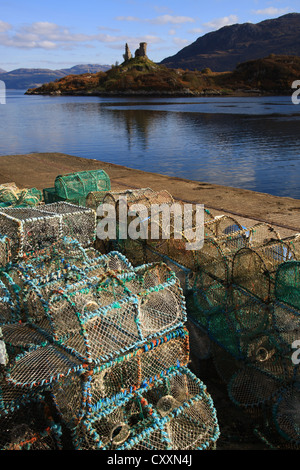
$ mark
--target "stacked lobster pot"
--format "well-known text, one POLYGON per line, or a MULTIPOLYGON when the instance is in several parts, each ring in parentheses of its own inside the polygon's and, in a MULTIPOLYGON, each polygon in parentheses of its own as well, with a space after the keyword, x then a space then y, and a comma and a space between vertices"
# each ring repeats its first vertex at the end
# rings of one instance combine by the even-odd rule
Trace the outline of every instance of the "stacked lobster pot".
POLYGON ((195 326, 206 332, 212 341, 210 350, 216 369, 226 384, 229 396, 233 402, 253 418, 254 429, 271 446, 278 448, 299 448, 300 443, 299 434, 299 360, 293 358, 292 344, 297 344, 300 330, 299 313, 299 234, 282 240, 277 232, 267 224, 258 224, 247 229, 243 228, 236 231, 229 236, 225 235, 206 238, 203 249, 197 254, 198 271, 195 280, 192 307, 189 311, 189 317, 195 326))
POLYGON ((12 303, 18 307, 10 322, 8 313, 2 327, 3 340, 7 348, 9 359, 4 368, 4 383, 17 395, 51 398, 52 426, 46 428, 59 434, 63 443, 65 429, 70 439, 68 446, 77 449, 205 449, 214 447, 219 435, 219 429, 213 402, 203 383, 192 374, 187 367, 189 359, 189 336, 185 327, 186 315, 185 301, 178 279, 168 266, 160 262, 134 267, 121 253, 115 251, 102 255, 91 247, 84 248, 77 240, 63 239, 39 251, 28 253, 24 259, 7 267, 4 287, 10 296, 17 293, 18 301, 12 303))
POLYGON ((0 211, 0 228, 2 237, 7 237, 10 242, 10 260, 13 261, 20 259, 28 252, 37 251, 51 245, 64 237, 71 237, 76 239, 85 247, 90 246, 94 241, 96 237, 96 212, 89 208, 73 205, 67 202, 60 202, 41 206, 34 208, 20 208, 14 207, 2 208, 0 211))
MULTIPOLYGON (((188 326, 191 351, 195 368, 199 370, 198 359, 212 358, 217 371, 226 384, 229 396, 234 403, 251 416, 255 430, 259 429, 275 447, 299 448, 299 361, 291 348, 299 339, 299 281, 300 235, 295 235, 283 240, 271 224, 259 223, 244 228, 234 217, 224 215, 213 217, 209 212, 204 211, 204 243, 200 250, 186 250, 186 243, 193 241, 187 232, 176 238, 175 220, 171 218, 167 228, 162 221, 151 220, 152 226, 156 224, 159 237, 155 238, 150 236, 133 239, 129 237, 125 239, 117 238, 116 248, 125 254, 135 267, 143 263, 163 261, 172 268, 180 282, 187 301, 188 326), (296 412, 290 413, 289 408, 296 412)), ((170 207, 175 201, 166 191, 137 194, 129 200, 127 209, 143 207, 149 208, 153 204, 166 204, 170 207)), ((119 194, 115 193, 116 213, 120 205, 117 201, 119 194)), ((128 226, 132 220, 128 217, 128 226)))
MULTIPOLYGON (((155 191, 149 188, 141 188, 143 189, 108 192, 97 207, 101 209, 102 204, 109 204, 115 209, 116 220, 119 225, 114 241, 106 239, 106 245, 124 253, 134 266, 154 262, 163 262, 171 268, 179 279, 182 288, 185 295, 191 288, 195 265, 194 258, 194 251, 186 249, 186 245, 193 242, 195 237, 194 231, 184 230, 184 204, 180 201, 175 201, 171 194, 165 190, 155 191), (139 237, 125 236, 121 235, 120 221, 124 222, 126 232, 130 230, 130 226, 135 223, 135 219, 142 220, 139 237), (168 215, 163 215, 166 208, 168 215), (178 223, 178 212, 180 219, 178 223)), ((208 210, 204 210, 204 221, 210 221, 213 217, 208 210)), ((94 198, 91 194, 87 201, 90 206, 95 208, 94 198)), ((191 221, 195 221, 195 209, 192 209, 191 221)), ((102 218, 98 217, 98 224, 102 218)))

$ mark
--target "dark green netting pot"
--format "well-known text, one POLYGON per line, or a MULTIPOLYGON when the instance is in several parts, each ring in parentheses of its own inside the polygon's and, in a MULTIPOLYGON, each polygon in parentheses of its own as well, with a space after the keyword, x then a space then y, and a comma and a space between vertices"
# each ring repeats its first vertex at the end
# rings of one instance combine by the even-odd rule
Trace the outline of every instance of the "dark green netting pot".
POLYGON ((110 178, 104 170, 91 170, 89 171, 85 171, 72 173, 64 175, 58 175, 55 180, 55 191, 58 196, 66 200, 75 200, 82 197, 86 198, 89 193, 93 191, 107 191, 111 189, 110 178))
POLYGON ((276 274, 275 287, 275 295, 278 300, 287 304, 295 308, 300 309, 300 261, 289 261, 282 264, 278 267, 276 274))

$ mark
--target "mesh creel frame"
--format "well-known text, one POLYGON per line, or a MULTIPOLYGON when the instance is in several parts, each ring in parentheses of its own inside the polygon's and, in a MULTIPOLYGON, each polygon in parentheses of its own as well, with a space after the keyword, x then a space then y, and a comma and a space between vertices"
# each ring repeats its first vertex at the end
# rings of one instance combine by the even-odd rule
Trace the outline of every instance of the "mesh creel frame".
POLYGON ((104 170, 91 170, 89 171, 84 171, 71 173, 63 175, 59 175, 56 177, 54 185, 57 195, 64 198, 69 200, 76 199, 80 196, 86 197, 91 191, 110 190, 111 188, 109 176, 107 174, 104 170))
POLYGON ((228 384, 228 392, 231 399, 236 405, 243 408, 260 407, 263 405, 267 404, 271 405, 274 398, 280 395, 285 388, 285 383, 254 367, 246 366, 234 374, 228 384))
POLYGON ((132 352, 95 368, 84 371, 79 370, 77 374, 65 376, 52 383, 52 393, 57 408, 65 423, 70 426, 79 419, 111 406, 122 397, 151 383, 158 377, 181 366, 187 366, 189 359, 189 338, 186 330, 178 329, 164 336, 155 339, 132 352))
POLYGON ((2 233, 10 239, 11 243, 11 248, 12 258, 22 257, 23 253, 27 251, 36 250, 50 245, 62 236, 61 217, 56 214, 51 214, 40 211, 36 208, 8 208, 0 210, 0 221, 2 233))
POLYGON ((87 194, 86 199, 85 206, 94 210, 95 211, 97 211, 97 209, 103 202, 105 197, 108 193, 108 191, 92 191, 87 194))
POLYGON ((88 450, 94 449, 111 450, 203 450, 213 448, 219 436, 219 428, 213 403, 202 382, 198 379, 186 368, 181 368, 159 379, 148 387, 119 401, 115 406, 106 408, 104 412, 92 415, 88 421, 82 420, 79 425, 74 431, 74 444, 77 449, 88 450))
POLYGON ((215 216, 214 218, 206 220, 204 228, 205 236, 218 238, 223 236, 233 234, 238 231, 243 231, 243 227, 234 217, 225 215, 221 215, 219 216, 215 216))
POLYGON ((258 298, 264 301, 269 301, 271 297, 271 276, 261 255, 256 250, 249 248, 243 248, 235 254, 233 261, 232 274, 232 283, 244 289, 258 298))
POLYGON ((19 285, 15 283, 8 273, 4 270, 0 270, 1 292, 3 305, 2 318, 1 323, 10 322, 21 321, 23 313, 22 308, 22 296, 19 285))
POLYGON ((99 356, 113 355, 118 351, 122 353, 152 336, 182 325, 186 317, 186 311, 185 300, 178 280, 172 271, 164 264, 154 265, 150 264, 121 274, 108 272, 99 277, 91 278, 87 276, 78 283, 74 284, 66 282, 62 279, 39 286, 32 284, 26 299, 28 314, 28 321, 50 338, 61 341, 65 347, 73 349, 86 361, 99 360, 99 356))
POLYGON ((281 240, 272 240, 260 246, 255 248, 256 252, 261 256, 264 261, 267 268, 273 280, 275 278, 276 272, 279 266, 283 263, 296 260, 296 255, 292 245, 281 240))
POLYGON ((95 240, 96 236, 96 214, 94 210, 84 207, 68 203, 69 202, 59 202, 55 203, 42 205, 42 210, 47 213, 59 214, 62 218, 62 237, 74 238, 85 247, 92 244, 95 240))
POLYGON ((126 196, 129 200, 133 200, 134 198, 139 196, 145 193, 150 193, 154 191, 149 188, 143 188, 139 189, 132 190, 128 189, 119 191, 93 191, 88 194, 86 198, 86 206, 91 208, 97 210, 98 206, 102 204, 108 204, 112 205, 116 207, 116 204, 120 196, 126 196))
POLYGON ((53 290, 65 289, 69 289, 74 292, 83 290, 86 294, 86 285, 95 286, 91 290, 90 298, 96 295, 98 299, 96 288, 99 282, 105 280, 108 274, 115 275, 133 272, 133 267, 123 255, 117 252, 111 252, 106 255, 102 255, 97 258, 91 258, 89 262, 83 262, 78 267, 78 263, 72 266, 62 266, 60 270, 55 272, 47 272, 47 266, 44 271, 39 270, 39 276, 33 277, 34 271, 26 272, 27 276, 22 293, 24 316, 27 322, 32 323, 48 332, 52 331, 50 325, 50 320, 48 315, 49 305, 49 299, 53 290))
POLYGON ((281 239, 279 232, 275 230, 275 229, 271 224, 263 223, 258 223, 249 228, 248 239, 249 243, 249 247, 254 248, 265 244, 272 241, 281 239))
MULTIPOLYGON (((172 277, 163 282, 153 280, 155 285, 141 291, 136 279, 131 275, 130 281, 133 288, 137 288, 137 294, 125 293, 121 285, 119 297, 111 303, 105 302, 107 306, 99 307, 99 299, 89 296, 81 297, 77 291, 72 295, 67 291, 63 294, 53 294, 48 314, 51 319, 50 323, 53 330, 52 334, 56 341, 60 340, 62 345, 71 350, 80 358, 89 362, 97 362, 109 359, 139 346, 145 341, 157 335, 163 334, 183 325, 186 319, 186 312, 185 301, 178 280, 172 277)), ((125 283, 125 287, 129 289, 129 283, 125 283)), ((100 301, 105 291, 99 297, 100 301)), ((112 299, 110 293, 108 299, 112 299)))
POLYGON ((203 247, 195 253, 195 270, 199 271, 203 271, 208 274, 215 279, 223 282, 230 283, 230 271, 228 261, 216 239, 206 237, 204 241, 203 247))

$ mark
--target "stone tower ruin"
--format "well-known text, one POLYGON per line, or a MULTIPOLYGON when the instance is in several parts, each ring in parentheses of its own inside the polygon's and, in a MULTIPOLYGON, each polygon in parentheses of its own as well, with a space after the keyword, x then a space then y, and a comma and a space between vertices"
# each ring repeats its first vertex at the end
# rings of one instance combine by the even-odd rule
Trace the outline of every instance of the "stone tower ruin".
POLYGON ((125 55, 124 53, 123 57, 125 61, 125 62, 131 59, 132 57, 132 55, 129 48, 128 44, 126 42, 125 47, 125 55))
POLYGON ((141 42, 143 43, 140 43, 139 47, 135 52, 135 57, 147 57, 146 50, 147 52, 147 43, 145 42, 141 42))

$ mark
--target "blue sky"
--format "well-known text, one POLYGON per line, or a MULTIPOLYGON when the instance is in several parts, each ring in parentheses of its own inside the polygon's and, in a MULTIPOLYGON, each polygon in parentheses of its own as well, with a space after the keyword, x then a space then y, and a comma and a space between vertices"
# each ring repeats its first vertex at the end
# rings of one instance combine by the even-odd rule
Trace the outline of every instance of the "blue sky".
POLYGON ((157 62, 177 52, 203 35, 226 25, 246 22, 257 23, 263 20, 280 16, 292 12, 300 12, 300 0, 250 0, 246 1, 236 0, 208 0, 204 2, 197 0, 165 0, 161 1, 127 0, 52 0, 46 2, 42 0, 2 0, 0 11, 0 68, 9 71, 20 67, 33 68, 66 68, 79 64, 93 63, 111 65, 122 61, 126 41, 133 53, 142 41, 148 42, 147 54, 149 58, 157 62))

